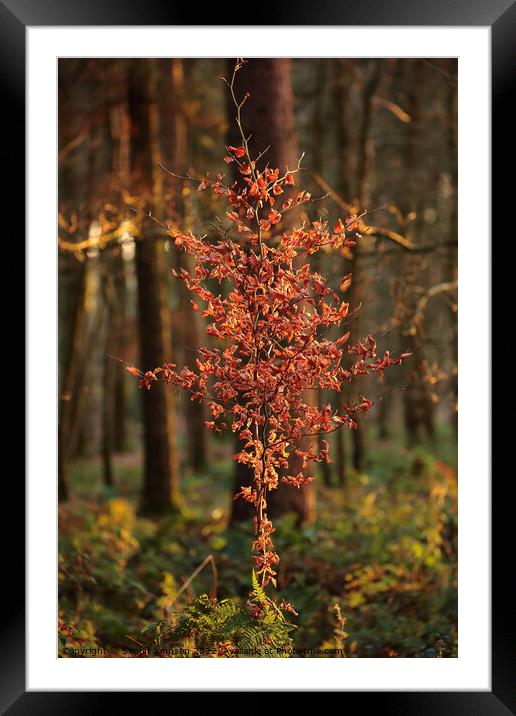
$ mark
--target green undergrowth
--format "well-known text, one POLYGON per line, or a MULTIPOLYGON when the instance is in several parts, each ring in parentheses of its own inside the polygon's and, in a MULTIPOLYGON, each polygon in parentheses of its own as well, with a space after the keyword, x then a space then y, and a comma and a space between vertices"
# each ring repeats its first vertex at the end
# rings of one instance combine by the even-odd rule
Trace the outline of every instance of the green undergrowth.
POLYGON ((233 466, 230 460, 214 460, 204 475, 184 474, 181 486, 184 504, 183 512, 156 519, 139 516, 136 509, 141 470, 137 459, 121 458, 116 465, 117 490, 107 491, 101 487, 99 462, 91 460, 75 464, 71 480, 73 499, 60 508, 59 575, 59 652, 61 656, 194 657, 284 656, 301 657, 457 657, 457 489, 453 450, 443 439, 438 449, 419 448, 410 451, 394 444, 372 448, 365 472, 351 474, 345 488, 317 485, 317 518, 313 525, 298 528, 292 515, 276 520, 275 544, 280 555, 278 592, 256 616, 256 586, 250 580, 249 548, 252 537, 250 524, 227 527, 233 466), (300 615, 287 614, 277 608, 281 600, 292 604, 300 615))

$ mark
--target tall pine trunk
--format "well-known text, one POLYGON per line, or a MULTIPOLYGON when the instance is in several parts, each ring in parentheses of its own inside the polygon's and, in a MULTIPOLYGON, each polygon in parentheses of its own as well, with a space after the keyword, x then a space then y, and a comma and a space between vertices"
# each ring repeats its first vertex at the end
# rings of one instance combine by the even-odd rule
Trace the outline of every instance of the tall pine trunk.
MULTIPOLYGON (((291 80, 291 62, 287 59, 250 59, 237 75, 236 88, 237 98, 241 99, 246 93, 250 95, 244 107, 242 115, 245 133, 251 134, 250 149, 254 156, 269 147, 264 159, 272 167, 278 167, 280 171, 297 166, 298 152, 294 122, 294 99, 291 80)), ((268 514, 273 517, 290 512, 295 513, 298 523, 312 521, 315 509, 315 489, 310 485, 300 490, 283 485, 268 495, 268 514)), ((252 476, 246 466, 236 463, 233 492, 239 492, 241 487, 252 483, 252 476)), ((231 106, 229 110, 229 125, 228 144, 237 146, 241 143, 234 120, 235 109, 231 106)), ((237 500, 232 503, 231 521, 243 519, 250 514, 242 500, 237 500)), ((300 459, 294 456, 289 467, 290 474, 296 474, 301 470, 300 459)), ((228 60, 228 75, 232 75, 234 62, 228 60)), ((302 450, 308 445, 301 445, 302 450)))
MULTIPOLYGON (((158 383, 149 391, 141 390, 143 424, 144 470, 140 509, 146 513, 161 514, 179 506, 179 485, 175 436, 174 403, 171 387, 158 383)), ((170 315, 164 288, 164 238, 162 229, 150 221, 142 224, 141 235, 136 242, 135 257, 138 292, 140 363, 143 370, 151 369, 170 359, 171 345, 170 315)), ((131 130, 130 162, 131 168, 131 194, 144 203, 146 213, 150 211, 155 215, 160 208, 159 184, 153 159, 156 154, 157 130, 156 123, 157 119, 155 89, 154 61, 135 60, 129 65, 128 106, 131 130)))

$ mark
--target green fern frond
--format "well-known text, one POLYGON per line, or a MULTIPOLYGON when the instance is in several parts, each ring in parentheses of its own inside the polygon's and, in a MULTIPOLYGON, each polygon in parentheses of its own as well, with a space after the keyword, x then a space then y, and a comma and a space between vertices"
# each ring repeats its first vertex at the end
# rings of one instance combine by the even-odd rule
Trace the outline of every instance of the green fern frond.
POLYGON ((263 605, 268 604, 269 600, 263 589, 259 583, 255 572, 253 568, 251 577, 252 585, 252 597, 258 602, 263 605))
POLYGON ((295 627, 287 621, 275 603, 265 594, 253 570, 252 579, 252 599, 262 608, 263 616, 258 619, 254 617, 234 599, 226 599, 219 601, 209 599, 205 594, 196 599, 182 612, 174 615, 175 625, 166 634, 167 646, 183 646, 196 655, 216 652, 220 644, 232 645, 237 651, 226 648, 221 652, 225 655, 238 656, 240 651, 243 656, 288 656, 288 649, 293 643, 288 633, 295 627), (266 653, 251 653, 266 646, 266 653))

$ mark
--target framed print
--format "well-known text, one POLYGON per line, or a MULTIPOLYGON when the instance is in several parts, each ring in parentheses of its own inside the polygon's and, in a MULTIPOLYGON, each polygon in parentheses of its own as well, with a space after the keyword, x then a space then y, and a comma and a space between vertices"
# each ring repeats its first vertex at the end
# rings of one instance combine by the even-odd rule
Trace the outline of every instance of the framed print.
POLYGON ((515 713, 516 704, 511 664, 515 628, 502 597, 510 595, 508 502, 491 478, 491 216, 507 220, 507 184, 489 191, 510 143, 506 92, 512 72, 515 12, 508 0, 481 5, 365 2, 354 8, 285 4, 248 24, 227 24, 220 8, 207 8, 204 25, 192 24, 194 13, 155 2, 112 4, 5 1, 0 4, 7 171, 23 174, 9 195, 9 217, 26 216, 27 338, 27 486, 9 476, 8 504, 24 514, 26 541, 19 530, 10 541, 5 572, 13 606, 2 628, 2 710, 9 713, 97 709, 113 692, 340 691, 391 713, 515 713), (491 154, 490 133, 502 146, 491 154))

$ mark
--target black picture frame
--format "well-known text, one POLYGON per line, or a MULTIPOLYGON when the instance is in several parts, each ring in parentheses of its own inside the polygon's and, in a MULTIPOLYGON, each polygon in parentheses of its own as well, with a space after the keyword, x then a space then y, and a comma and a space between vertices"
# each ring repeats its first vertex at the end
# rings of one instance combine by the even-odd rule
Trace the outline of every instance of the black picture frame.
MULTIPOLYGON (((300 0, 283 0, 279 4, 253 7, 248 24, 242 18, 242 6, 233 12, 225 5, 202 5, 203 26, 246 24, 252 25, 439 26, 490 26, 492 34, 492 177, 505 176, 504 168, 513 166, 508 155, 513 119, 508 107, 509 85, 514 69, 516 8, 512 0, 433 0, 429 2, 410 0, 363 0, 354 3, 320 0, 315 4, 300 0), (221 22, 225 17, 238 19, 239 23, 221 22)), ((10 172, 5 221, 13 221, 12 235, 19 234, 20 217, 25 216, 25 200, 22 188, 25 180, 25 57, 26 30, 27 26, 134 25, 197 25, 200 7, 156 0, 0 0, 0 85, 5 126, 1 148, 3 173, 10 172)), ((348 710, 359 702, 384 714, 494 715, 516 714, 516 686, 511 657, 516 644, 514 625, 515 583, 510 564, 512 551, 505 546, 512 544, 512 503, 507 498, 505 481, 510 481, 510 469, 505 468, 492 484, 493 515, 492 542, 492 691, 398 692, 346 692, 343 703, 348 710)), ((16 530, 3 551, 3 592, 9 606, 3 608, 0 636, 0 713, 19 714, 95 713, 104 706, 119 707, 118 695, 111 692, 27 692, 25 682, 25 548, 23 531, 25 495, 24 482, 11 476, 6 487, 9 511, 17 511, 16 530)), ((511 203, 509 198, 510 182, 499 179, 492 194, 492 215, 500 225, 511 203)), ((131 693, 131 708, 138 709, 147 696, 131 693)), ((15 249, 18 263, 20 249, 15 249)))

